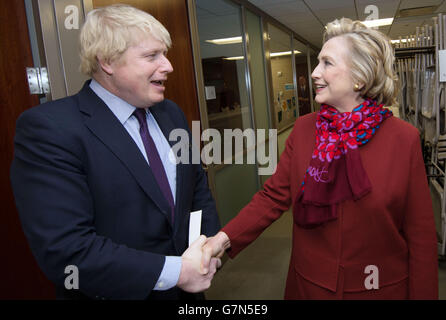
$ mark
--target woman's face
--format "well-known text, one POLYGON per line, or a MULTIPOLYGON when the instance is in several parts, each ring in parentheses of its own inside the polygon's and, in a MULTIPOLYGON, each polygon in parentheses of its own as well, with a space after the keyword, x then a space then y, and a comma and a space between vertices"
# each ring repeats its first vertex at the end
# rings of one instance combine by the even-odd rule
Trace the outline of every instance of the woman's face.
POLYGON ((336 108, 341 112, 350 112, 358 105, 364 101, 360 96, 359 92, 354 91, 354 85, 348 61, 351 59, 349 52, 349 43, 342 37, 338 36, 327 41, 324 45, 318 57, 319 63, 312 73, 312 77, 316 88, 316 95, 315 99, 318 103, 331 105, 336 108))

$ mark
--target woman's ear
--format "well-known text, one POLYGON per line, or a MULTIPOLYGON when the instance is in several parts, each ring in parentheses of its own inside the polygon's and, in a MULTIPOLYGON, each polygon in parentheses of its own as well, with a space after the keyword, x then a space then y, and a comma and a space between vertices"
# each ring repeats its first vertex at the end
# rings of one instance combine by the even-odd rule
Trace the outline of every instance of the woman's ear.
POLYGON ((359 92, 360 91, 364 88, 364 84, 359 83, 355 83, 354 86, 354 88, 353 88, 355 92, 359 92))

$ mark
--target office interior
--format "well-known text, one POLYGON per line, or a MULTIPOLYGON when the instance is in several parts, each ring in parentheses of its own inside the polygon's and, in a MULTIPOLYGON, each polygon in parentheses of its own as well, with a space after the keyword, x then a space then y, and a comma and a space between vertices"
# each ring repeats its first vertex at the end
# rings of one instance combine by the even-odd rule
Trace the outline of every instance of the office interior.
MULTIPOLYGON (((78 71, 79 62, 77 40, 86 14, 94 8, 117 3, 127 3, 148 12, 165 25, 172 37, 173 45, 168 54, 174 70, 166 86, 166 97, 182 107, 191 126, 198 123, 201 131, 212 128, 224 135, 225 129, 277 130, 277 155, 279 159, 296 118, 319 110, 310 73, 317 65, 325 24, 337 18, 345 17, 362 21, 387 20, 379 29, 393 40, 401 89, 398 106, 390 106, 394 114, 418 127, 423 144, 426 166, 435 214, 438 242, 440 299, 446 300, 446 264, 445 257, 446 225, 445 200, 446 118, 445 79, 441 79, 440 57, 446 45, 446 4, 444 0, 248 0, 20 0, 4 2, 0 16, 2 47, 2 151, 1 199, 4 204, 3 220, 0 232, 4 238, 1 249, 6 260, 1 264, 4 276, 0 299, 52 299, 54 295, 52 286, 39 269, 22 232, 9 181, 9 169, 12 159, 15 122, 19 114, 30 107, 77 93, 87 78, 78 71)), ((217 273, 212 286, 206 293, 207 299, 282 299, 290 256, 292 216, 286 211, 282 217, 269 228, 235 260, 225 259, 224 267, 217 273)), ((228 163, 205 164, 210 188, 215 199, 222 226, 232 219, 251 199, 269 177, 258 172, 266 164, 228 163)), ((245 145, 243 152, 245 160, 250 151, 245 145)), ((264 145, 267 151, 271 141, 267 138, 264 145)), ((198 141, 202 148, 207 141, 198 141)))

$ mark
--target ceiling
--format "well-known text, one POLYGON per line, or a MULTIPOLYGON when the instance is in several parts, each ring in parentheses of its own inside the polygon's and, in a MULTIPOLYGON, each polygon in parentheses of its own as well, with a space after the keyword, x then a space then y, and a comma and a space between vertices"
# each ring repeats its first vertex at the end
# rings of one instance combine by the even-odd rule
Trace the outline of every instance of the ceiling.
MULTIPOLYGON (((201 58, 224 57, 232 57, 243 56, 244 51, 242 43, 238 43, 222 45, 218 45, 212 44, 206 41, 213 39, 229 38, 233 37, 242 36, 241 13, 240 6, 230 1, 218 0, 196 0, 196 7, 201 54, 201 58)), ((272 53, 286 52, 290 50, 290 35, 273 25, 269 27, 270 42, 269 45, 272 53)), ((294 49, 302 53, 306 53, 307 47, 301 43, 295 42, 294 49)))
POLYGON ((345 17, 355 20, 364 20, 373 13, 369 11, 365 13, 366 7, 370 5, 376 6, 379 19, 390 18, 394 18, 392 25, 378 28, 379 30, 386 34, 392 39, 398 39, 399 36, 405 37, 415 33, 417 27, 421 27, 427 24, 432 25, 433 23, 432 17, 436 16, 441 12, 446 12, 446 0, 247 0, 252 4, 277 20, 295 32, 310 43, 319 48, 322 46, 322 35, 326 24, 338 18, 345 17), (431 7, 422 9, 408 10, 421 7, 431 7))

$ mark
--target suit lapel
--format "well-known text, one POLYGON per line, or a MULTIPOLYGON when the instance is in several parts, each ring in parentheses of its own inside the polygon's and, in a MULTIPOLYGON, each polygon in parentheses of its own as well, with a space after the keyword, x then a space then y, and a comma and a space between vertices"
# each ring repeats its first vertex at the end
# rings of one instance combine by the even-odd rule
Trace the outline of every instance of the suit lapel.
POLYGON ((81 112, 90 116, 86 118, 85 124, 95 136, 99 139, 121 160, 147 195, 158 207, 165 215, 170 223, 170 207, 162 194, 160 189, 151 170, 136 144, 126 130, 112 112, 105 104, 89 87, 89 81, 84 86, 79 95, 79 104, 81 112))

